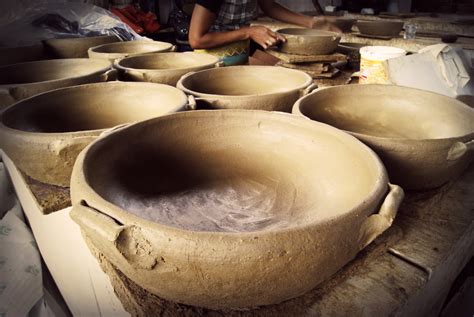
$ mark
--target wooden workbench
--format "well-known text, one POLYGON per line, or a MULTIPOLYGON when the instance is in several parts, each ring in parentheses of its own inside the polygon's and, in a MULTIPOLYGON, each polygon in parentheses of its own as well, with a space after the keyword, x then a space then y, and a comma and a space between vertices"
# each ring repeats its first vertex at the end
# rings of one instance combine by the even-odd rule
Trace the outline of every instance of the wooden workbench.
MULTIPOLYGON (((392 227, 331 278, 314 290, 298 298, 276 305, 239 311, 215 311, 172 303, 157 297, 143 290, 114 267, 96 250, 92 249, 102 268, 108 275, 117 296, 126 310, 134 315, 141 316, 159 315, 164 316, 337 316, 386 316, 391 315, 414 316, 436 316, 442 307, 451 284, 470 258, 474 255, 474 163, 460 178, 435 190, 420 192, 408 192, 392 227)), ((58 194, 63 196, 63 191, 58 192, 57 188, 35 183, 35 191, 42 186, 40 196, 58 194)), ((43 207, 47 209, 48 200, 44 200, 43 207)))

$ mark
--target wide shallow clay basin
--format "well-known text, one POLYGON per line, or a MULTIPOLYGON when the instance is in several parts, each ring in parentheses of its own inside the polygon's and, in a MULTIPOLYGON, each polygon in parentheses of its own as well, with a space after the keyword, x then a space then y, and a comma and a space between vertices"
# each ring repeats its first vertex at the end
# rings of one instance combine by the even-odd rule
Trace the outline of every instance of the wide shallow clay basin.
POLYGON ((405 22, 393 21, 374 21, 358 20, 356 24, 357 28, 359 29, 360 33, 366 35, 379 36, 394 37, 398 36, 402 29, 405 22))
POLYGON ((293 108, 293 113, 299 113, 311 119, 329 124, 353 134, 375 150, 379 155, 387 168, 391 180, 408 189, 421 189, 437 187, 459 175, 471 161, 474 135, 474 110, 454 99, 427 91, 392 85, 351 85, 333 87, 319 90, 299 100, 293 108))
POLYGON ((117 36, 111 35, 105 35, 103 36, 88 37, 72 38, 57 38, 44 40, 43 43, 47 51, 51 53, 58 58, 88 58, 88 49, 96 46, 109 43, 120 42, 120 40, 117 36))
POLYGON ((130 83, 114 82, 83 85, 64 88, 47 92, 22 101, 11 106, 0 115, 0 146, 13 160, 20 169, 30 176, 43 182, 63 186, 69 186, 69 179, 76 156, 82 149, 106 129, 119 125, 144 120, 184 109, 187 102, 186 96, 179 90, 171 86, 148 83, 130 83))
POLYGON ((239 308, 276 303, 303 294, 334 273, 380 233, 390 225, 403 194, 398 186, 388 185, 384 167, 372 151, 352 136, 329 126, 282 113, 242 110, 210 110, 179 113, 139 123, 114 132, 92 144, 77 158, 71 182, 73 208, 72 217, 81 227, 87 238, 117 267, 140 286, 163 298, 181 303, 212 308, 239 308))
POLYGON ((211 108, 230 109, 243 109, 270 110, 290 112, 292 104, 301 96, 307 93, 313 86, 313 80, 309 75, 301 71, 272 66, 230 66, 210 69, 189 73, 181 77, 177 84, 178 88, 200 100, 205 101, 211 108))
POLYGON ((276 31, 286 38, 286 42, 281 43, 279 48, 282 52, 301 55, 323 55, 332 53, 336 48, 341 38, 339 34, 334 32, 302 28, 287 28, 276 31))
POLYGON ((140 40, 135 41, 131 41, 114 43, 104 44, 89 48, 88 53, 89 58, 107 59, 112 62, 118 58, 122 58, 135 55, 169 51, 174 47, 171 43, 156 41, 140 40))
POLYGON ((45 60, 14 64, 0 67, 0 109, 13 103, 39 93, 58 88, 94 82, 104 81, 108 80, 108 72, 111 68, 110 62, 105 61, 76 58, 78 59, 71 59, 45 60))
POLYGON ((115 66, 119 71, 119 78, 123 80, 144 81, 167 84, 175 86, 181 76, 189 72, 212 68, 218 66, 219 58, 215 56, 208 54, 195 53, 191 52, 179 53, 170 52, 128 57, 115 62, 115 66))

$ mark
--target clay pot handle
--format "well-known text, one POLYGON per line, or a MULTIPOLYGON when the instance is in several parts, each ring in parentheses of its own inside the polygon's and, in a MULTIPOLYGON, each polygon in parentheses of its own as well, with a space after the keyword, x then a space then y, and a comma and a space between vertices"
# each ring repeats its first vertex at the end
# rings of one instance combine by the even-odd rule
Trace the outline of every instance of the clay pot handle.
POLYGON ((402 188, 397 185, 389 184, 389 190, 379 210, 379 212, 370 216, 362 223, 359 234, 358 242, 360 251, 369 244, 378 236, 391 226, 394 219, 398 211, 400 205, 404 197, 404 192, 402 188))
POLYGON ((448 152, 446 160, 447 159, 448 161, 452 161, 460 159, 469 150, 473 150, 474 148, 474 140, 472 140, 468 142, 456 142, 453 144, 448 152))
POLYGON ((196 110, 197 106, 195 98, 193 95, 188 95, 188 102, 186 106, 185 105, 185 110, 196 110))
POLYGON ((115 69, 110 69, 101 75, 101 81, 105 82, 108 81, 113 81, 117 80, 117 70, 115 69))
POLYGON ((302 89, 300 93, 300 97, 306 96, 307 95, 313 91, 319 88, 317 84, 313 82, 308 86, 306 88, 302 89))
POLYGON ((222 61, 220 61, 216 63, 215 62, 214 67, 218 67, 216 68, 220 67, 224 67, 225 65, 226 64, 222 61))
POLYGON ((72 209, 70 213, 70 217, 89 235, 98 236, 110 242, 115 242, 124 228, 126 226, 121 225, 114 219, 102 213, 95 209, 88 206, 85 201, 81 201, 79 204, 75 204, 72 209))
POLYGON ((172 45, 172 46, 169 50, 169 52, 176 52, 177 50, 177 46, 176 45, 172 45))
POLYGON ((0 109, 2 108, 6 108, 6 106, 10 105, 16 101, 15 97, 12 94, 12 93, 11 89, 5 88, 0 88, 0 109))

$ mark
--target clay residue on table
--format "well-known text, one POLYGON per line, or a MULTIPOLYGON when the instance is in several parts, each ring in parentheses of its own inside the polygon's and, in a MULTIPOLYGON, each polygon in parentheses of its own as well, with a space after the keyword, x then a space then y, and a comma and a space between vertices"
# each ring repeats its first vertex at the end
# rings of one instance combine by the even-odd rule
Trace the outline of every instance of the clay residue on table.
POLYGON ((34 179, 22 172, 22 176, 23 176, 26 182, 42 209, 43 214, 48 214, 65 208, 71 206, 70 193, 69 187, 64 187, 48 184, 43 183, 34 179))

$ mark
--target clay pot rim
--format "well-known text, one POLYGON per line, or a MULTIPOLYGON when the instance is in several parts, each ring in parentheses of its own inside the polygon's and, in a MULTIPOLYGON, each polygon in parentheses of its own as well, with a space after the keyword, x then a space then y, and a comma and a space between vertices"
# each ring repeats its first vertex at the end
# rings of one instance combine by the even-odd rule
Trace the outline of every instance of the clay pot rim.
POLYGON ((164 233, 169 233, 211 240, 218 239, 229 239, 242 238, 247 239, 256 237, 261 238, 272 236, 278 236, 302 232, 306 232, 350 216, 356 212, 364 210, 375 201, 382 202, 388 191, 389 178, 384 165, 374 151, 352 135, 324 123, 311 121, 306 118, 296 116, 286 113, 257 110, 245 110, 241 109, 229 110, 204 110, 188 112, 180 112, 166 115, 144 121, 131 124, 110 133, 105 137, 97 139, 86 147, 77 158, 71 178, 71 187, 78 183, 81 188, 81 194, 78 200, 73 197, 72 202, 73 206, 84 202, 90 207, 120 222, 124 225, 136 225, 151 230, 159 230, 164 233), (162 223, 149 221, 130 213, 99 195, 90 185, 85 175, 83 166, 90 154, 91 149, 106 141, 108 137, 122 132, 122 130, 140 125, 147 125, 154 121, 166 120, 171 116, 205 116, 209 113, 231 114, 237 116, 249 116, 256 115, 274 118, 287 122, 287 119, 294 120, 294 125, 305 126, 310 129, 316 124, 327 129, 351 142, 358 143, 373 162, 372 167, 378 171, 378 176, 367 196, 361 198, 352 208, 333 216, 326 217, 321 220, 307 223, 297 226, 256 231, 221 232, 215 231, 195 231, 167 225, 162 223))
POLYGON ((389 25, 387 24, 395 25, 399 25, 403 26, 404 24, 405 23, 401 21, 385 20, 373 20, 357 19, 356 25, 357 24, 371 24, 375 25, 378 24, 382 24, 389 25))
POLYGON ((108 70, 112 69, 112 66, 110 62, 106 60, 96 59, 92 60, 88 58, 63 58, 61 59, 53 59, 34 61, 17 63, 8 65, 0 66, 0 72, 5 69, 11 67, 15 67, 19 66, 43 63, 55 63, 60 64, 65 62, 74 61, 79 61, 87 63, 91 63, 104 64, 102 68, 89 73, 70 77, 65 77, 61 78, 42 81, 38 81, 26 83, 18 83, 0 84, 0 88, 12 87, 21 86, 23 87, 32 85, 36 85, 46 83, 53 83, 66 80, 71 80, 94 74, 100 73, 104 73, 108 70))
POLYGON ((204 97, 210 99, 232 100, 247 99, 258 97, 275 96, 285 94, 296 91, 301 90, 307 87, 313 83, 313 78, 305 72, 298 70, 286 68, 279 66, 248 65, 242 65, 238 66, 230 66, 215 68, 207 69, 198 71, 190 72, 181 76, 178 81, 176 86, 187 94, 199 97, 204 97), (204 93, 192 90, 188 88, 183 85, 183 81, 189 77, 196 74, 205 72, 218 71, 230 71, 230 69, 235 69, 237 68, 241 69, 245 68, 249 69, 251 68, 256 69, 260 68, 264 68, 271 69, 269 68, 279 69, 284 71, 297 73, 302 75, 306 77, 305 83, 290 89, 287 89, 276 92, 271 92, 247 95, 226 95, 212 94, 204 93))
POLYGON ((114 65, 117 68, 121 70, 129 70, 140 71, 155 72, 178 71, 184 71, 195 68, 201 67, 205 67, 218 64, 220 59, 213 55, 204 53, 186 52, 154 52, 156 53, 142 54, 129 56, 115 60, 114 65), (156 57, 160 56, 164 57, 167 55, 171 58, 181 55, 181 54, 194 55, 194 56, 199 55, 204 55, 215 58, 214 62, 203 63, 192 66, 177 68, 163 68, 159 69, 153 68, 138 68, 128 67, 121 65, 121 62, 125 60, 138 59, 143 58, 141 59, 156 57))
POLYGON ((143 54, 150 53, 154 53, 166 51, 172 48, 173 44, 167 42, 159 41, 136 40, 134 41, 123 41, 119 42, 102 44, 89 48, 88 52, 89 51, 98 54, 120 54, 121 56, 125 55, 127 56, 143 54), (155 50, 147 52, 141 52, 137 53, 131 52, 108 52, 100 51, 105 47, 128 46, 137 46, 142 44, 150 44, 156 46, 161 46, 155 50))
MULTIPOLYGON (((111 82, 104 82, 84 84, 59 88, 37 94, 19 101, 9 106, 0 112, 0 129, 10 133, 14 133, 18 135, 30 136, 34 136, 37 138, 43 138, 49 141, 51 137, 57 138, 62 136, 65 137, 92 136, 97 135, 115 127, 109 127, 100 129, 64 132, 38 132, 26 131, 13 128, 4 124, 3 117, 6 113, 17 107, 23 107, 23 103, 27 103, 36 98, 40 98, 46 95, 50 95, 68 90, 82 90, 92 86, 122 86, 157 85, 170 90, 174 89, 178 93, 182 93, 183 101, 181 105, 169 111, 179 111, 184 109, 188 101, 187 96, 180 90, 170 85, 148 82, 131 82, 113 81, 111 82)), ((124 122, 123 125, 133 124, 133 122, 124 122)))
MULTIPOLYGON (((354 132, 349 130, 339 129, 345 132, 358 137, 360 136, 367 139, 378 140, 385 143, 395 142, 402 143, 408 146, 412 145, 417 145, 421 143, 426 144, 432 144, 429 146, 440 145, 443 143, 452 143, 461 140, 474 138, 474 130, 470 133, 459 136, 457 136, 446 138, 413 139, 406 138, 386 137, 354 132)), ((417 91, 421 93, 429 94, 439 97, 437 98, 451 99, 456 104, 463 108, 474 110, 459 100, 433 92, 421 89, 389 84, 359 84, 359 85, 368 87, 393 87, 417 91)), ((347 86, 338 86, 326 87, 312 91, 311 93, 298 99, 293 106, 292 113, 301 115, 307 118, 309 118, 300 111, 301 102, 320 91, 328 89, 332 90, 339 89, 350 89, 340 87, 348 87, 347 86)), ((311 120, 317 122, 316 120, 310 119, 311 120)))
POLYGON ((322 30, 312 29, 306 28, 293 27, 289 28, 284 28, 277 30, 277 33, 279 33, 285 36, 285 37, 289 36, 294 37, 302 37, 310 39, 324 38, 331 39, 334 41, 341 38, 341 34, 337 32, 322 30), (289 30, 303 30, 308 31, 308 34, 297 34, 285 33, 289 30))

